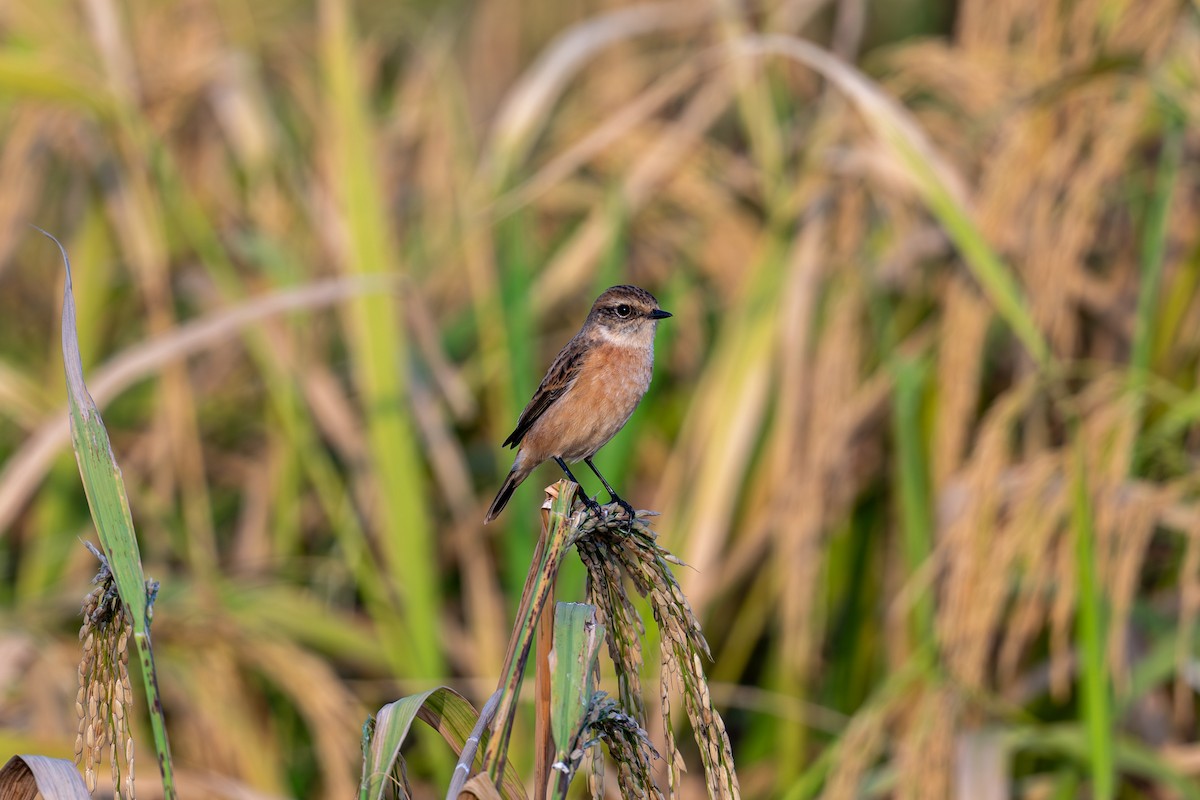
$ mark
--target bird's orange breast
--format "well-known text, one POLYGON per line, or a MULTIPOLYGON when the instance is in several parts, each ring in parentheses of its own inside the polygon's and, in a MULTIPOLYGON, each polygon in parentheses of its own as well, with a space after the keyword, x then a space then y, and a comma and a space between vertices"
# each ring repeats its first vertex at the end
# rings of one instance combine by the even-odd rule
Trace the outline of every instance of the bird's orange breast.
POLYGON ((592 456, 624 426, 649 386, 653 365, 653 347, 635 347, 601 340, 591 348, 571 386, 543 415, 532 427, 520 445, 527 455, 540 461, 556 456, 568 461, 576 461, 592 456))

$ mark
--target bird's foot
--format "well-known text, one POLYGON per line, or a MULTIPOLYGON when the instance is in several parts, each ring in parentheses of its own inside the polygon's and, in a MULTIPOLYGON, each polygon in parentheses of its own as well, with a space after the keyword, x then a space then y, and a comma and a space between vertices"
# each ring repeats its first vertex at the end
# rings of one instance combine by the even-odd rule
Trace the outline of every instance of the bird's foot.
POLYGON ((614 497, 613 500, 627 515, 630 522, 636 520, 636 513, 631 504, 618 497, 614 497))
POLYGON ((601 505, 594 499, 580 491, 578 495, 588 510, 599 520, 603 519, 603 510, 601 505))

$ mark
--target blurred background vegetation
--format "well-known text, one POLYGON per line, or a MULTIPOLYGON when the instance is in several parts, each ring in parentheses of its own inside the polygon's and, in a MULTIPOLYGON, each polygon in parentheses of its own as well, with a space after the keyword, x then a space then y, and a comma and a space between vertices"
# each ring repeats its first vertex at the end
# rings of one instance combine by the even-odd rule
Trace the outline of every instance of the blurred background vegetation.
MULTIPOLYGON (((243 0, 47 0, 0 5, 0 751, 71 756, 79 607, 96 564, 78 539, 94 537, 68 440, 57 322, 63 276, 57 253, 27 222, 59 234, 73 258, 83 361, 124 471, 148 573, 162 582, 153 630, 180 787, 184 797, 351 797, 358 778, 360 728, 369 711, 398 696, 449 682, 480 703, 494 687, 551 467, 528 480, 498 523, 482 528, 483 513, 511 461, 499 445, 548 364, 603 287, 628 282, 649 288, 675 317, 660 327, 655 384, 633 419, 597 463, 635 505, 659 510, 660 539, 691 566, 680 577, 713 647, 713 694, 729 725, 745 797, 1051 798, 1196 796, 1200 516, 1193 466, 1200 450, 1200 135, 1200 7, 1168 0, 769 0, 750 2, 243 0)), ((429 797, 445 789, 450 763, 432 737, 409 756, 410 778, 429 797)), ((145 725, 138 738, 140 794, 155 796, 145 725)), ((579 565, 560 586, 564 600, 580 597, 579 565)), ((694 751, 685 796, 703 796, 694 751)))

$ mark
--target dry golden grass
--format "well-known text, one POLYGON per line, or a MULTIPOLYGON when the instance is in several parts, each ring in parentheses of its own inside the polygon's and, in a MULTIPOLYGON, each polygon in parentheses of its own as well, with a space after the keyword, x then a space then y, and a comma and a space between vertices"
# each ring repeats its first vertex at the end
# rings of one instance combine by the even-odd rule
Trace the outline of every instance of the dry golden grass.
MULTIPOLYGON (((949 24, 902 39, 884 4, 783 0, 751 4, 482 2, 445 10, 373 2, 93 1, 10 5, 0 20, 0 377, 0 609, 1 741, 70 748, 76 599, 94 568, 75 540, 89 529, 61 430, 61 367, 55 357, 53 260, 24 236, 28 220, 61 234, 73 256, 84 367, 113 376, 101 402, 125 476, 148 570, 164 583, 154 628, 182 794, 352 795, 364 709, 404 693, 452 681, 478 701, 493 687, 536 527, 534 489, 518 492, 503 531, 477 525, 502 471, 498 440, 597 288, 623 281, 650 287, 675 316, 663 330, 653 391, 600 465, 638 506, 658 509, 660 539, 688 565, 679 581, 712 646, 714 686, 752 686, 769 701, 723 707, 745 797, 971 797, 974 778, 1006 797, 1104 795, 1108 773, 1126 797, 1195 796, 1195 628, 1200 615, 1200 512, 1196 499, 1200 285, 1200 29, 1194 4, 1163 0, 960 0, 949 24), (397 280, 360 293, 366 273, 397 280)), ((414 792, 445 784, 432 748, 409 760, 414 792)), ((706 795, 701 769, 680 776, 683 797, 706 795)))

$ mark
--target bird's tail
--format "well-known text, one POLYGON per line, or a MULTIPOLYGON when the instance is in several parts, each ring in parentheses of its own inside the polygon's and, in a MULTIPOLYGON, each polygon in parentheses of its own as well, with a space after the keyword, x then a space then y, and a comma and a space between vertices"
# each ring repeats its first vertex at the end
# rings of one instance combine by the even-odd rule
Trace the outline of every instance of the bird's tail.
POLYGON ((529 475, 528 470, 519 469, 517 464, 514 464, 490 507, 484 520, 484 524, 489 523, 499 515, 510 499, 515 490, 524 480, 529 475))

